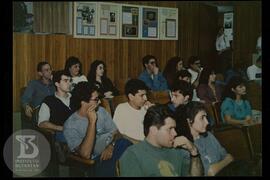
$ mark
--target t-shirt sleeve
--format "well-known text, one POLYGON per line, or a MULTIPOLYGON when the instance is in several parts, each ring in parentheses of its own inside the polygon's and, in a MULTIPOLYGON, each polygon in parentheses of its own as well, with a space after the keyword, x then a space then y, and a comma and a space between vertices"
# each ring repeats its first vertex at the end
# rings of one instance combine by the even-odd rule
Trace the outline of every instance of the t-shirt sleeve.
POLYGON ((73 153, 77 147, 81 144, 82 140, 80 136, 78 131, 74 128, 72 128, 64 127, 64 131, 63 129, 64 136, 67 142, 69 148, 73 153))
POLYGON ((123 114, 122 109, 120 104, 116 107, 116 111, 115 109, 113 120, 117 127, 120 132, 120 133, 125 134, 126 132, 125 133, 125 128, 123 128, 123 124, 124 125, 122 121, 122 117, 121 114, 123 114))
POLYGON ((120 176, 125 177, 137 177, 144 176, 139 162, 135 154, 131 151, 127 149, 121 157, 120 160, 120 176))
POLYGON ((49 121, 50 117, 50 110, 48 106, 46 105, 48 104, 42 103, 38 114, 38 125, 43 122, 45 121, 49 121))
POLYGON ((232 102, 227 99, 225 99, 222 104, 221 107, 221 111, 222 111, 224 115, 233 115, 234 113, 233 105, 232 102))
POLYGON ((220 160, 223 160, 226 156, 228 154, 225 148, 222 146, 221 145, 214 135, 212 133, 208 132, 208 136, 212 139, 211 140, 215 146, 216 151, 219 152, 220 156, 220 160))

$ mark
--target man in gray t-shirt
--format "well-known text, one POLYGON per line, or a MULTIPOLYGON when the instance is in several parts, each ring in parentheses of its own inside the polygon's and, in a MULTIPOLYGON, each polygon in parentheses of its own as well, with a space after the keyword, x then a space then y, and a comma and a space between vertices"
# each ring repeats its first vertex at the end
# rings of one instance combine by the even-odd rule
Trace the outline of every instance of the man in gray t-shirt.
POLYGON ((115 176, 115 166, 116 162, 127 147, 132 144, 130 141, 121 138, 121 134, 120 134, 109 113, 103 108, 98 106, 100 103, 98 91, 96 86, 88 84, 87 82, 79 82, 73 90, 71 100, 71 107, 75 112, 68 118, 64 124, 64 135, 67 141, 68 146, 71 151, 76 152, 80 156, 87 159, 90 158, 95 160, 95 176, 115 176))

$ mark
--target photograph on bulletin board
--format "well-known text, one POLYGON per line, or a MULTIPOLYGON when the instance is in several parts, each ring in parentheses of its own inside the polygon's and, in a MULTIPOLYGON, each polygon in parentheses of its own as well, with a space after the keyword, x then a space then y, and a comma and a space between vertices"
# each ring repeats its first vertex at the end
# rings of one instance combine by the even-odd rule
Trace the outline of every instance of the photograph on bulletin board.
POLYGON ((158 35, 159 31, 158 26, 158 9, 152 8, 146 8, 144 7, 142 11, 142 38, 157 39, 158 39, 158 35))
POLYGON ((121 32, 121 37, 126 38, 138 38, 139 36, 139 7, 132 6, 128 6, 124 5, 122 7, 121 13, 122 11, 121 18, 121 27, 122 25, 121 32))

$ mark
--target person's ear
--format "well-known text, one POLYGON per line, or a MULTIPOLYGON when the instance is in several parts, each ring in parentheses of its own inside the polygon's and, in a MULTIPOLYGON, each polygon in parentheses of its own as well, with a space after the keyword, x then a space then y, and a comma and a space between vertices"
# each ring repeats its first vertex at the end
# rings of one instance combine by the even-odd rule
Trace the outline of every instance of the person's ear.
POLYGON ((130 92, 128 95, 128 98, 131 102, 134 98, 134 94, 133 96, 130 92))
POLYGON ((156 126, 152 126, 149 128, 149 132, 153 134, 156 134, 158 130, 156 126))
POLYGON ((58 82, 56 82, 54 83, 56 87, 59 87, 60 86, 58 82))
POLYGON ((190 128, 191 126, 191 119, 187 118, 187 121, 190 128))

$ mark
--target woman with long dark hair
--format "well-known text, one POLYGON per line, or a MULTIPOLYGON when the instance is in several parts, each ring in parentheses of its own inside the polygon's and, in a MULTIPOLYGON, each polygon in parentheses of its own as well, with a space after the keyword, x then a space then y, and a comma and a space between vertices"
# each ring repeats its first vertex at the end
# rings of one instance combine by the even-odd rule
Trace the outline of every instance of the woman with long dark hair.
POLYGON ((87 77, 89 83, 91 83, 95 84, 98 88, 98 90, 103 97, 107 98, 111 98, 120 94, 118 90, 113 84, 111 80, 107 77, 106 72, 106 67, 105 63, 101 60, 95 60, 90 66, 90 68, 87 77))
POLYGON ((176 131, 178 135, 186 137, 189 140, 194 143, 198 150, 201 158, 204 169, 204 176, 214 176, 229 164, 233 161, 233 157, 226 151, 224 147, 223 148, 215 137, 211 132, 207 131, 207 127, 209 124, 207 117, 207 111, 204 105, 199 102, 192 101, 187 104, 179 106, 176 111, 175 115, 176 123, 176 131))
POLYGON ((180 70, 184 69, 183 61, 184 60, 177 56, 170 58, 165 67, 163 73, 164 78, 166 79, 168 84, 169 88, 171 87, 175 79, 177 74, 180 70))

